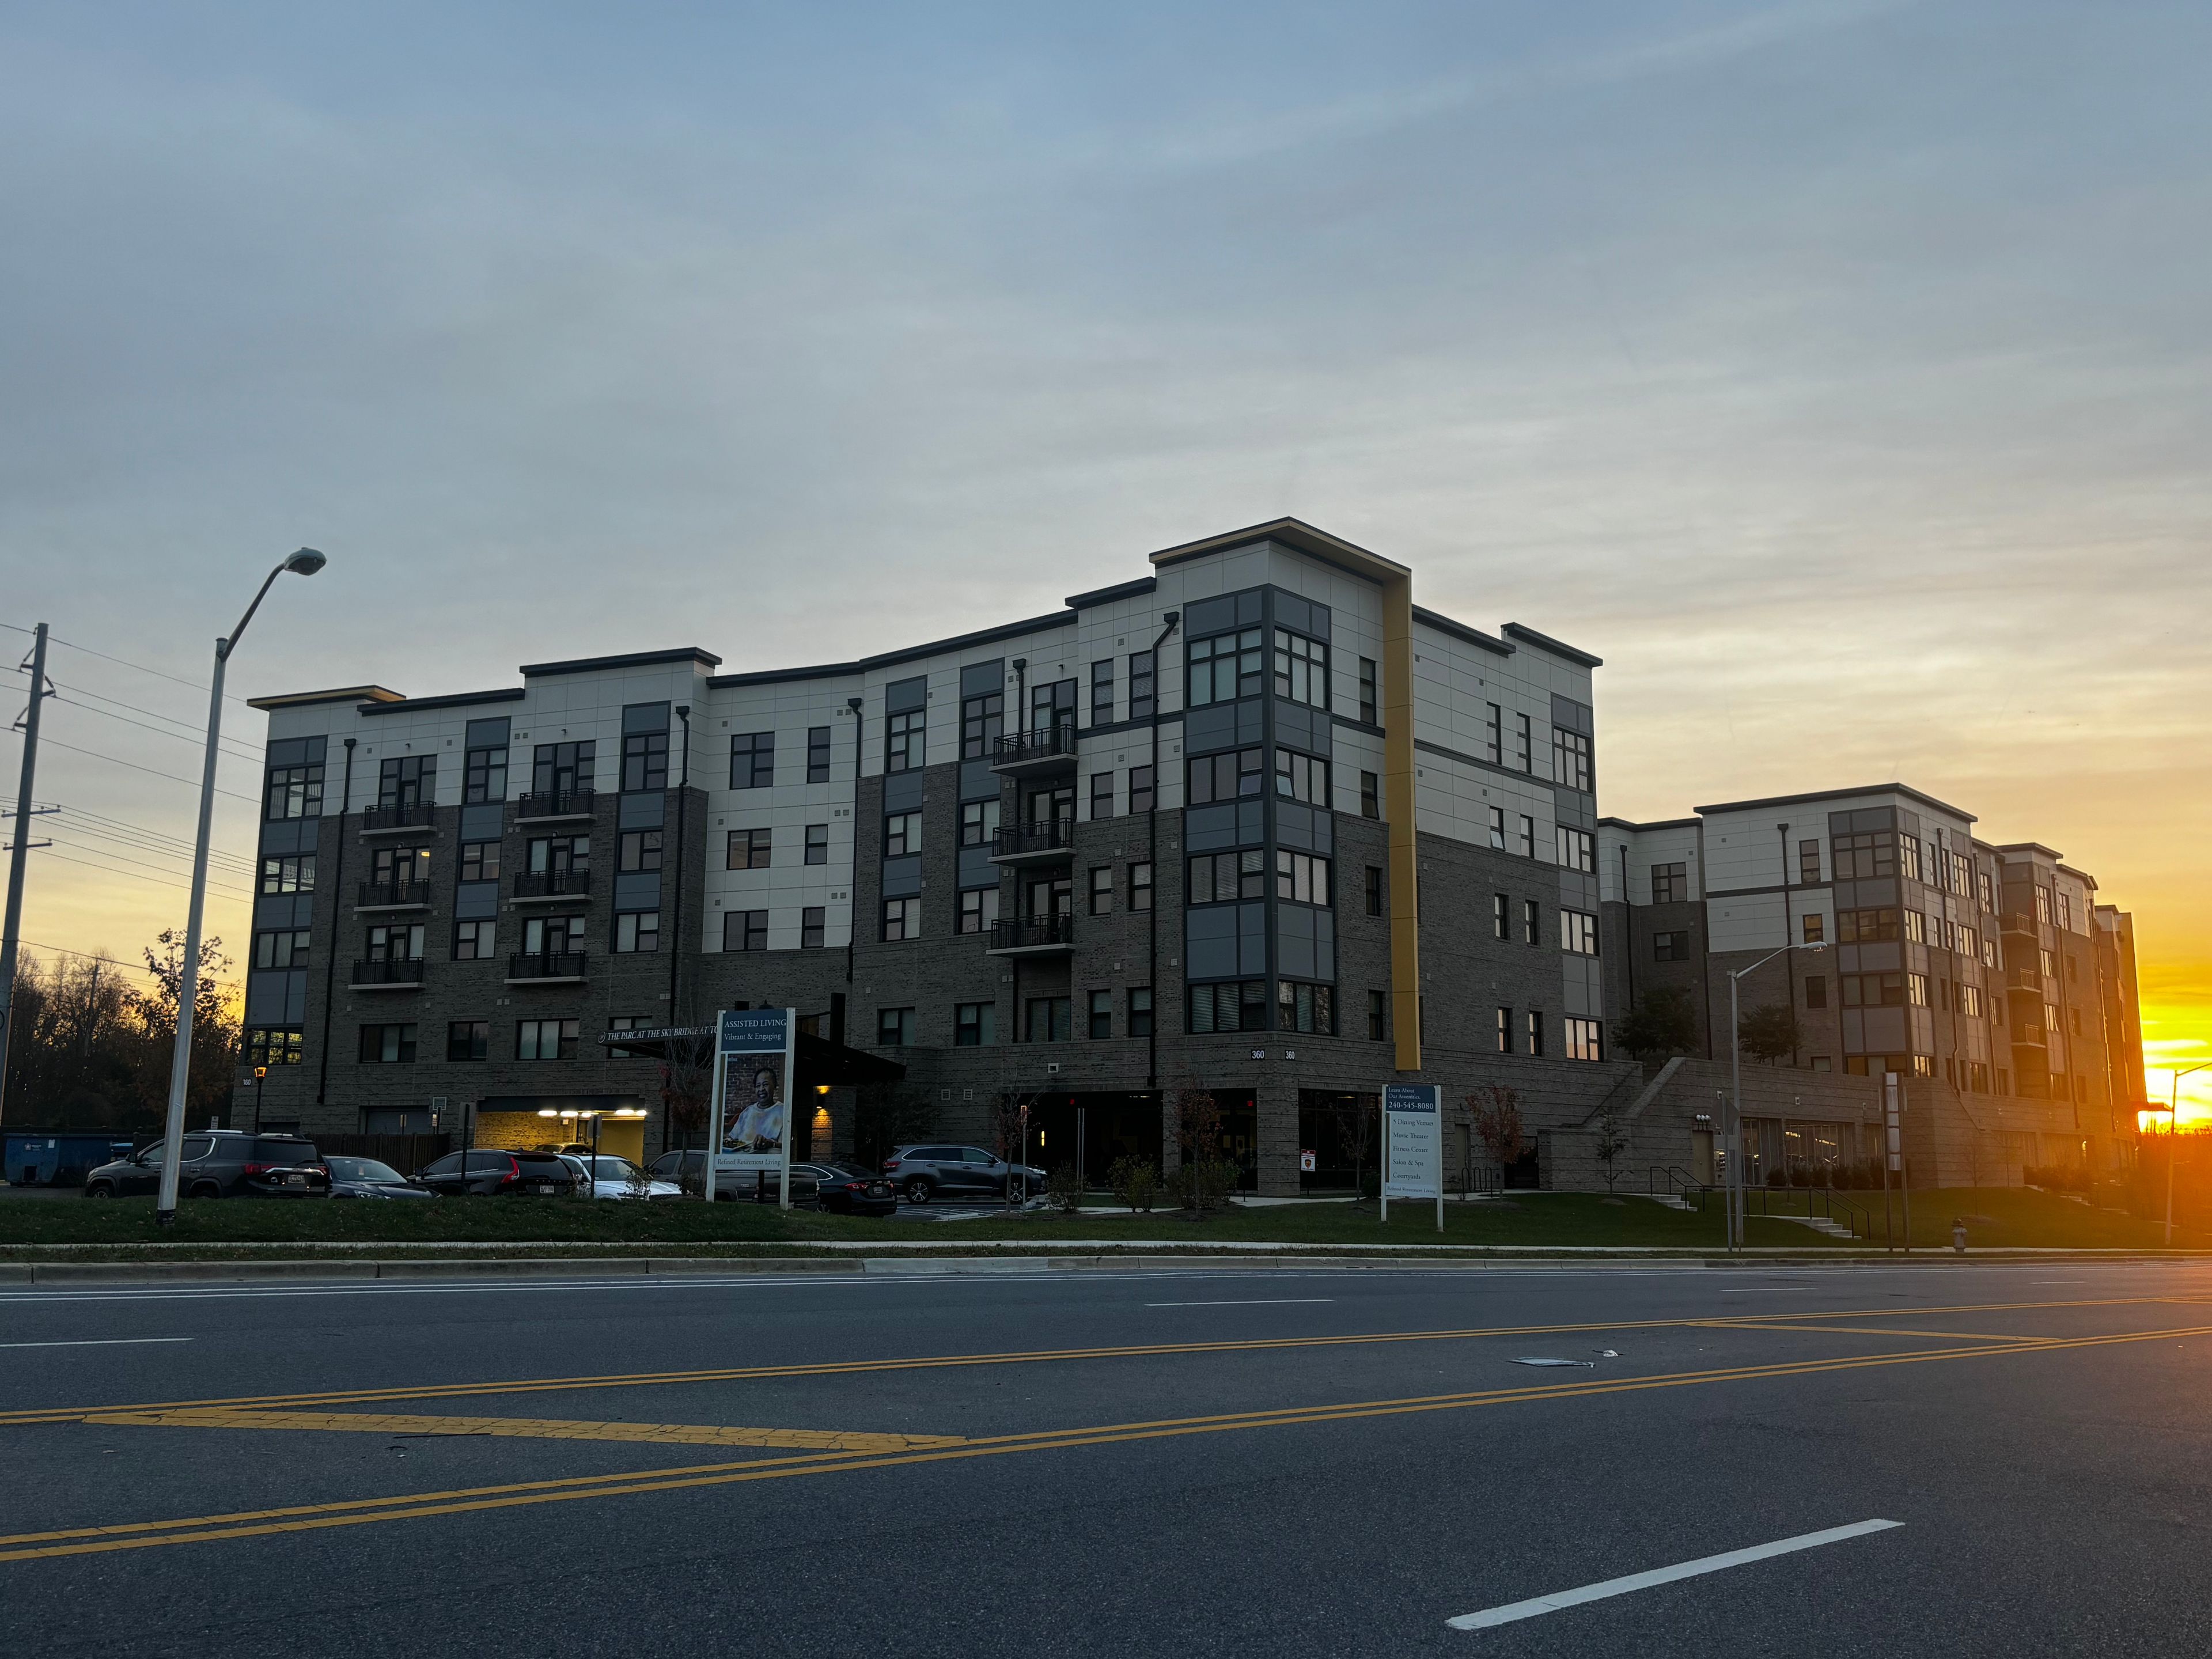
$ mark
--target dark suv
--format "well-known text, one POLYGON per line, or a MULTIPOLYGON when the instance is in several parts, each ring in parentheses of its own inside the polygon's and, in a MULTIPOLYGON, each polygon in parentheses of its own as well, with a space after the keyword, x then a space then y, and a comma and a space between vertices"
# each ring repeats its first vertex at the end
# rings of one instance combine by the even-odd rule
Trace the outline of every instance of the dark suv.
MULTIPOLYGON (((1010 1182, 1021 1180, 1025 1166, 1010 1165, 987 1151, 972 1146, 920 1145, 896 1149, 883 1165, 883 1175, 909 1203, 924 1204, 935 1196, 998 1197, 1006 1194, 1010 1182)), ((1042 1194, 1047 1172, 1030 1165, 1025 1169, 1027 1194, 1033 1197, 1042 1194)))
POLYGON ((574 1191, 574 1171, 555 1152, 479 1149, 447 1154, 426 1166, 416 1177, 420 1183, 439 1195, 566 1195, 574 1191))
MULTIPOLYGON (((178 1189, 180 1197, 192 1199, 246 1196, 320 1197, 327 1194, 331 1178, 313 1142, 302 1137, 216 1130, 187 1133, 182 1139, 178 1189)), ((157 1140, 137 1150, 129 1157, 99 1166, 88 1173, 84 1192, 88 1198, 104 1199, 156 1194, 160 1186, 165 1146, 157 1140)))

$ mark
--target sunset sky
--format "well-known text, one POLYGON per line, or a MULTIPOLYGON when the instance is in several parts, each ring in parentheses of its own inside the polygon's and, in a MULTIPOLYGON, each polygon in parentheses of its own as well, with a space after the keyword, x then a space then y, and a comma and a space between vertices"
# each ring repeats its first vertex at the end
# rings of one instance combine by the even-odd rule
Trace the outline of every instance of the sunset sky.
MULTIPOLYGON (((514 684, 520 662, 696 642, 738 669, 836 659, 1052 609, 1062 595, 1142 574, 1147 550, 1289 513, 1414 567, 1418 601, 1487 628, 1513 618, 1599 654, 1601 809, 1632 818, 1680 815, 1698 802, 1899 779, 1978 814, 1985 838, 2053 845, 2137 918, 2151 1063, 2212 1056, 2212 478, 2210 8, 2197 4, 1912 3, 1034 7, 15 4, 0 24, 0 625, 58 632, 37 799, 52 803, 25 908, 33 949, 134 951, 181 917, 209 649, 275 560, 306 542, 331 565, 275 592, 231 670, 238 696, 374 680, 415 696, 514 684)), ((260 720, 231 705, 210 926, 242 955, 260 720)), ((0 739, 0 793, 12 802, 20 746, 0 739)))

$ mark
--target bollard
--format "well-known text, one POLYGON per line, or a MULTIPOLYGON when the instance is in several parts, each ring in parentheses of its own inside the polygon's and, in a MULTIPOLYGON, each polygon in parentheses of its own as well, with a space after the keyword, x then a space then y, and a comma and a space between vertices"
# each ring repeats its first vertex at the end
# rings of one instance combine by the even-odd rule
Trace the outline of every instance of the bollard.
POLYGON ((1967 1247, 1967 1230, 1963 1218, 1954 1218, 1952 1231, 1952 1242, 1955 1253, 1964 1254, 1967 1247))

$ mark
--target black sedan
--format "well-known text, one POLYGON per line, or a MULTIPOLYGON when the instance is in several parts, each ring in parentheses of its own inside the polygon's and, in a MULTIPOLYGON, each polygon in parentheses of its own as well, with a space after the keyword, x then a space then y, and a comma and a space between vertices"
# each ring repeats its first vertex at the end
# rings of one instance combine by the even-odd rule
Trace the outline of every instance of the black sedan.
POLYGON ((795 1178, 803 1166, 817 1176, 815 1206, 820 1211, 866 1215, 887 1216, 895 1214, 898 1206, 896 1190, 883 1176, 871 1173, 858 1164, 823 1163, 793 1167, 795 1178))
POLYGON ((556 1153, 526 1151, 481 1149, 448 1154, 433 1162, 419 1173, 418 1180, 439 1195, 565 1196, 574 1191, 574 1174, 556 1153))
POLYGON ((435 1195, 428 1188, 412 1182, 389 1165, 372 1158, 343 1155, 328 1155, 324 1160, 330 1171, 329 1195, 333 1198, 363 1199, 430 1198, 435 1195))

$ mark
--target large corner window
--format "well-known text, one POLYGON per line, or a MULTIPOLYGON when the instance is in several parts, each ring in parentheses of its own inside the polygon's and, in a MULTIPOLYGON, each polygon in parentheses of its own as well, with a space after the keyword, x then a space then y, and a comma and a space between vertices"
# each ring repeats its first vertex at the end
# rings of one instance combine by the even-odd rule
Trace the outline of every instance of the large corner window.
POLYGON ((265 796, 264 818, 272 821, 320 817, 324 768, 319 764, 269 768, 265 796))
POLYGON ((1257 747, 1194 758, 1188 762, 1186 805, 1195 806, 1244 797, 1256 797, 1262 793, 1262 750, 1257 747))
POLYGON ((1187 1030, 1193 1034, 1239 1031, 1264 1031, 1268 1026, 1267 985, 1264 979, 1221 983, 1196 984, 1188 988, 1187 1030))
POLYGON ((1594 775, 1591 738, 1586 733, 1555 727, 1553 733, 1554 782, 1587 794, 1594 792, 1594 775))
POLYGON ((1187 648, 1186 705, 1193 708, 1259 694, 1261 690, 1264 652, 1262 629, 1253 629, 1192 641, 1187 648))
POLYGON ((1274 634, 1273 662, 1274 690, 1278 699, 1324 709, 1328 707, 1328 647, 1326 644, 1279 628, 1274 634))
POLYGON ((1282 981, 1278 986, 1276 1028, 1281 1030, 1327 1035, 1334 1033, 1335 1025, 1333 986, 1282 981))

